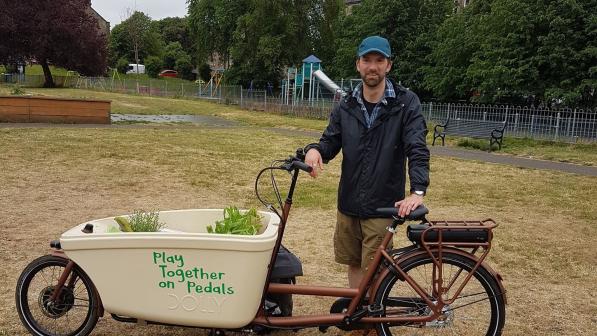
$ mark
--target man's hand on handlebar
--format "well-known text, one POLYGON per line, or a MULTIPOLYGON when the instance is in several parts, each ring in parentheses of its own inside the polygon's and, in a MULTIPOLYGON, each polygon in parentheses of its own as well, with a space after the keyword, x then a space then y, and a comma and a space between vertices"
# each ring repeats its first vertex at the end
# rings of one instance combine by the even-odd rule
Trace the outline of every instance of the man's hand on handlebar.
POLYGON ((423 196, 419 195, 413 193, 402 200, 395 203, 395 207, 399 209, 398 213, 400 217, 404 217, 410 214, 410 212, 420 206, 423 202, 423 196))
POLYGON ((312 148, 306 153, 305 157, 305 161, 304 162, 308 165, 313 168, 311 172, 310 173, 311 177, 316 178, 319 173, 320 169, 322 172, 323 168, 323 164, 322 159, 320 152, 316 149, 312 148))

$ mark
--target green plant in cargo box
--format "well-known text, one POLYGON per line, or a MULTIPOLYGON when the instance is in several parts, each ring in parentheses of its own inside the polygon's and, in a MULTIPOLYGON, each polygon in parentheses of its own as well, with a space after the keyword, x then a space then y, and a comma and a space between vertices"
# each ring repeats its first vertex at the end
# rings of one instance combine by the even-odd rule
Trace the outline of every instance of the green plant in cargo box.
POLYGON ((207 226, 208 233, 226 234, 249 235, 256 235, 261 228, 261 218, 254 207, 244 213, 241 213, 238 208, 231 206, 224 209, 224 219, 215 223, 215 228, 211 225, 207 226))
POLYGON ((159 212, 146 212, 143 210, 135 210, 133 214, 129 216, 129 218, 122 216, 114 218, 119 225, 122 232, 156 232, 163 228, 165 224, 160 222, 159 221, 159 212))

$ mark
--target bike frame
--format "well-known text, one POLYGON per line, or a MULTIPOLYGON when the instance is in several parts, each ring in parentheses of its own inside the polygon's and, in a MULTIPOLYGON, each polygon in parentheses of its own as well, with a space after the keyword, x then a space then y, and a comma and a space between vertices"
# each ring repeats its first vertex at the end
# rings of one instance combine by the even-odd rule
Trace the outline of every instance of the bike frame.
MULTIPOLYGON (((450 246, 444 242, 441 225, 437 222, 423 233, 422 249, 418 248, 401 255, 397 260, 388 253, 387 248, 392 239, 398 225, 404 222, 395 218, 379 246, 367 271, 357 288, 340 288, 336 287, 270 283, 272 270, 283 236, 288 217, 292 204, 292 199, 299 173, 299 169, 294 169, 288 194, 283 207, 277 240, 271 258, 262 301, 266 293, 275 294, 289 294, 351 298, 350 303, 345 313, 330 313, 318 315, 308 315, 285 317, 266 316, 262 303, 253 324, 271 327, 289 328, 313 326, 320 326, 349 325, 355 323, 375 324, 380 323, 391 323, 395 324, 408 323, 412 324, 429 322, 434 320, 442 314, 442 309, 453 302, 458 296, 469 281, 473 273, 480 267, 484 267, 499 280, 502 293, 506 293, 501 284, 501 277, 487 265, 483 263, 491 248, 491 230, 497 226, 493 221, 486 221, 488 225, 482 226, 489 231, 490 236, 487 243, 459 243, 455 246, 450 246), (428 316, 373 316, 380 307, 372 307, 375 295, 384 277, 390 272, 398 272, 428 306, 434 312, 428 316), (450 299, 444 300, 443 295, 451 289, 454 284, 453 280, 445 287, 443 283, 442 264, 442 255, 448 252, 458 254, 473 259, 477 263, 450 299), (403 261, 421 254, 427 254, 431 256, 434 265, 433 280, 433 288, 434 296, 440 299, 436 302, 431 301, 420 285, 398 266, 403 261), (428 242, 424 239, 429 233, 438 230, 439 236, 438 242, 428 242), (367 311, 363 311, 360 304, 366 296, 369 292, 367 311), (479 258, 475 254, 480 247, 484 250, 479 258), (384 259, 391 266, 380 267, 384 259), (473 248, 472 252, 465 252, 460 248, 473 248)), ((446 228, 455 229, 470 229, 471 225, 450 225, 462 222, 442 222, 446 228)))

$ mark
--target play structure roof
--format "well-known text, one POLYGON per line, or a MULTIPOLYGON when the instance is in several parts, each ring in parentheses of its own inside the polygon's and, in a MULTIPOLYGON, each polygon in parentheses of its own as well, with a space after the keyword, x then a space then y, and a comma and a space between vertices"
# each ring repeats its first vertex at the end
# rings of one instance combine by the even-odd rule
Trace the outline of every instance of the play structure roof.
POLYGON ((310 55, 301 62, 306 63, 321 63, 321 60, 315 56, 314 55, 310 55))

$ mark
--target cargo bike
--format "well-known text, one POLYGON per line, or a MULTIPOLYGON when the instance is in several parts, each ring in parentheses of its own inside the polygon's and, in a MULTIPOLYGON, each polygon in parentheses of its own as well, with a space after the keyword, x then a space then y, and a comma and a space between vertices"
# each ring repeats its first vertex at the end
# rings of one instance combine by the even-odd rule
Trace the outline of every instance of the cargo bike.
POLYGON ((465 335, 500 335, 504 326, 506 297, 501 277, 485 261, 491 247, 492 231, 497 225, 493 220, 469 221, 426 221, 427 209, 422 205, 405 218, 399 217, 395 208, 378 209, 380 216, 392 216, 393 220, 358 288, 344 288, 296 284, 293 273, 284 282, 276 277, 276 265, 285 249, 281 245, 299 173, 312 170, 304 161, 304 153, 298 149, 296 154, 284 160, 277 160, 259 172, 255 184, 256 196, 269 210, 260 212, 263 226, 256 236, 208 234, 205 227, 222 218, 222 210, 198 209, 159 212, 166 226, 161 232, 113 232, 114 217, 90 221, 76 226, 51 243, 52 253, 32 261, 21 274, 16 288, 16 307, 21 320, 32 335, 90 335, 99 318, 108 314, 122 322, 183 326, 209 329, 212 335, 220 335, 227 331, 266 332, 275 329, 298 329, 316 327, 325 332, 330 326, 346 330, 376 330, 378 335, 389 336, 406 332, 410 335, 444 334, 465 335), (337 298, 329 311, 306 315, 292 315, 292 295, 310 295, 337 298), (407 221, 419 222, 407 226, 406 233, 412 245, 395 249, 387 249, 398 227, 407 221), (283 203, 274 172, 280 170, 290 172, 288 193, 283 203), (269 174, 275 202, 268 202, 259 192, 260 179, 269 174))

